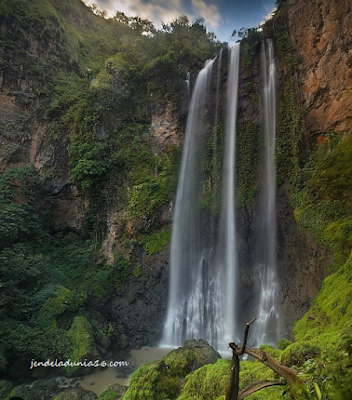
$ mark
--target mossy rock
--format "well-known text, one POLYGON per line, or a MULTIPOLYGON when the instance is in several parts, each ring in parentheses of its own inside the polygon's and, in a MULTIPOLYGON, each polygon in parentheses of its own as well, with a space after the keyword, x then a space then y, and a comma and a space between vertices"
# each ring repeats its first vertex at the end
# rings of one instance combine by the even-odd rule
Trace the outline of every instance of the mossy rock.
POLYGON ((191 340, 185 342, 184 346, 172 351, 160 361, 147 364, 141 367, 133 374, 129 388, 124 397, 124 400, 156 400, 175 399, 180 395, 180 391, 183 378, 191 372, 207 364, 214 363, 221 357, 208 343, 203 340, 191 340))
POLYGON ((85 299, 85 295, 76 293, 68 289, 61 285, 58 285, 54 297, 49 297, 44 303, 41 310, 45 315, 52 317, 63 314, 66 311, 75 311, 81 306, 85 299))
POLYGON ((124 396, 124 400, 155 400, 176 399, 180 388, 180 378, 177 376, 173 376, 168 369, 164 361, 161 361, 156 364, 152 363, 141 367, 133 374, 129 388, 124 396))
POLYGON ((98 396, 98 400, 121 400, 126 392, 128 388, 125 386, 118 384, 114 384, 104 391, 98 396))
POLYGON ((302 341, 315 339, 322 334, 328 339, 325 334, 330 334, 330 341, 336 341, 337 337, 344 327, 352 317, 352 255, 344 266, 336 272, 325 279, 322 287, 312 306, 302 319, 297 322, 294 327, 295 337, 296 341, 302 341))
POLYGON ((35 400, 42 399, 51 400, 60 393, 63 389, 59 387, 59 386, 55 379, 44 379, 35 381, 31 384, 24 384, 14 387, 6 398, 1 397, 1 399, 8 400, 13 397, 17 396, 26 400, 35 400))
MULTIPOLYGON (((71 344, 71 347, 68 354, 68 358, 73 362, 78 362, 87 359, 87 361, 94 360, 97 358, 97 351, 95 345, 94 337, 94 333, 91 325, 85 317, 81 316, 76 316, 73 321, 72 325, 67 333, 67 336, 71 344)), ((67 367, 67 372, 74 372, 81 367, 67 367)))
POLYGON ((217 398, 225 393, 226 387, 229 381, 231 364, 229 360, 220 359, 214 364, 208 364, 198 369, 187 376, 183 385, 181 394, 176 400, 212 400, 217 398))
POLYGON ((286 348, 281 355, 280 361, 285 365, 289 367, 296 365, 303 365, 306 360, 317 357, 321 352, 321 348, 317 345, 312 344, 308 342, 306 343, 296 342, 286 348))

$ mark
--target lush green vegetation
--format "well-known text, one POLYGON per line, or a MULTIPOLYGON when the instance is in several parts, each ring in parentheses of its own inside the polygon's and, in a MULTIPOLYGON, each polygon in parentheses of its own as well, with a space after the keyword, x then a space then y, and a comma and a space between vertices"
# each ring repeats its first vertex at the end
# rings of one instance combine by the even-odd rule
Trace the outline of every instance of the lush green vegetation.
MULTIPOLYGON (((166 223, 154 217, 168 210, 175 191, 180 151, 173 146, 157 149, 150 132, 151 111, 156 104, 170 104, 177 110, 184 95, 182 82, 187 72, 199 70, 206 59, 214 57, 223 44, 207 31, 202 20, 191 22, 183 16, 157 31, 151 22, 119 13, 110 19, 105 19, 104 14, 95 8, 91 10, 80 1, 27 0, 4 0, 0 6, 0 21, 9 31, 0 39, 6 61, 4 69, 8 83, 16 91, 16 82, 24 78, 31 86, 26 108, 37 108, 37 121, 48 128, 48 139, 53 147, 67 149, 63 162, 69 165, 69 182, 78 188, 84 204, 84 217, 80 229, 74 229, 54 218, 58 180, 62 175, 62 165, 55 163, 45 176, 30 166, 6 169, 0 176, 0 319, 0 371, 11 373, 12 360, 26 362, 35 356, 37 360, 51 358, 78 360, 97 356, 97 347, 106 351, 114 340, 125 346, 127 337, 101 316, 105 296, 120 291, 129 274, 140 277, 142 269, 128 260, 134 251, 143 249, 150 258, 162 250, 170 241, 170 230, 166 223), (112 263, 108 264, 100 248, 106 234, 106 214, 111 205, 124 212, 125 222, 123 236, 127 247, 123 255, 117 252, 112 263), (9 67, 12 63, 23 66, 23 77, 18 77, 16 70, 9 67), (38 43, 38 54, 32 55, 28 49, 38 43)), ((0 124, 7 135, 23 141, 29 133, 24 121, 17 120, 12 124, 2 117, 0 124)))

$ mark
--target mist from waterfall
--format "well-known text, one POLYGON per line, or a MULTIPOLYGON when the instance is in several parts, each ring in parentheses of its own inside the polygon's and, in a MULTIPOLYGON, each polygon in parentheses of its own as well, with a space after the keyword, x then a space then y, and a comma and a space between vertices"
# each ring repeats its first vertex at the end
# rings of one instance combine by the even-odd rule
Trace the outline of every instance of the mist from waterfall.
POLYGON ((256 345, 267 344, 276 345, 279 338, 279 317, 277 309, 278 282, 277 273, 277 232, 276 209, 276 173, 275 152, 276 130, 276 76, 273 41, 268 39, 262 43, 261 56, 261 61, 263 88, 263 106, 264 146, 263 173, 261 177, 260 209, 259 210, 259 228, 257 232, 257 248, 256 271, 259 283, 259 306, 257 310, 257 320, 254 326, 253 336, 258 344, 256 345))
MULTIPOLYGON (((215 246, 205 243, 204 228, 202 224, 202 198, 204 186, 202 174, 202 158, 206 141, 207 122, 218 124, 218 110, 215 111, 215 121, 207 121, 209 102, 208 94, 214 64, 214 60, 208 62, 198 75, 194 85, 188 118, 176 199, 174 210, 170 260, 169 296, 166 322, 164 326, 161 345, 172 346, 182 345, 185 340, 193 338, 203 338, 216 348, 225 350, 229 341, 234 339, 236 309, 235 304, 236 298, 237 258, 236 251, 235 218, 235 152, 240 44, 236 44, 229 52, 229 67, 224 161, 223 168, 223 179, 222 208, 219 229, 219 237, 215 240, 211 241, 215 246)), ((216 108, 219 108, 221 56, 219 57, 216 90, 216 108)))

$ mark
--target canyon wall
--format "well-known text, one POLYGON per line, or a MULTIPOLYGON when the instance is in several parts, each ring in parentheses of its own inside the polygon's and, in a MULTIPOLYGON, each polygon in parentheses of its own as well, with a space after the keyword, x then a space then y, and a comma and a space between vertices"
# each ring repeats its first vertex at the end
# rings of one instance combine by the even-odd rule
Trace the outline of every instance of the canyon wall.
POLYGON ((352 85, 351 81, 352 73, 352 40, 351 36, 352 22, 351 14, 352 6, 348 0, 331 1, 325 0, 297 1, 289 0, 288 17, 290 32, 290 37, 295 50, 300 57, 300 63, 297 76, 297 88, 301 104, 305 111, 305 119, 307 132, 310 136, 333 131, 343 131, 351 129, 352 119, 352 85))

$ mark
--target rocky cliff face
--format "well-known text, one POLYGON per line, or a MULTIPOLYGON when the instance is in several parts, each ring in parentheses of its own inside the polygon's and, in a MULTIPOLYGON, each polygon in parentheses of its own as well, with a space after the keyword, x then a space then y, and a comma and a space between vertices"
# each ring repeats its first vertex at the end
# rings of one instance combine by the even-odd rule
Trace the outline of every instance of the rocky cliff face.
POLYGON ((19 13, 7 16, 1 15, 1 38, 4 44, 0 49, 0 171, 11 167, 32 164, 42 173, 50 174, 53 179, 58 199, 55 212, 58 220, 65 222, 74 227, 80 227, 82 220, 83 204, 74 185, 68 185, 68 168, 67 137, 55 138, 49 133, 49 121, 46 117, 46 110, 51 94, 51 85, 60 68, 64 69, 69 73, 73 72, 77 73, 78 67, 71 60, 64 46, 65 39, 58 20, 53 18, 45 27, 45 21, 40 20, 30 23, 19 13))
POLYGON ((327 0, 315 1, 296 1, 290 0, 288 15, 291 41, 297 53, 301 58, 298 76, 297 87, 306 115, 306 126, 309 135, 334 131, 343 131, 349 129, 352 123, 352 85, 351 81, 352 71, 352 41, 351 37, 352 21, 351 15, 352 9, 351 3, 347 0, 331 1, 327 0))

